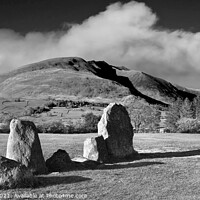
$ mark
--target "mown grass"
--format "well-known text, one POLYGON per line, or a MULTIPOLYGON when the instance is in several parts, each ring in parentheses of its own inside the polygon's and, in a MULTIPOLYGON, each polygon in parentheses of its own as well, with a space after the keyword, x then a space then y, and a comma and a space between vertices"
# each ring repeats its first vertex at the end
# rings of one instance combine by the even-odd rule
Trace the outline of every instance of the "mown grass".
MULTIPOLYGON (((124 199, 170 199, 184 199, 188 200, 193 199, 198 199, 200 195, 199 185, 200 183, 200 152, 199 147, 200 139, 200 135, 195 134, 191 135, 185 134, 136 134, 134 137, 134 148, 142 153, 141 159, 129 162, 124 162, 107 165, 99 169, 93 170, 79 170, 47 175, 38 177, 41 182, 40 187, 29 189, 7 190, 1 191, 1 194, 9 194, 12 198, 15 194, 22 195, 26 193, 38 195, 44 194, 43 199, 55 199, 56 195, 67 195, 61 199, 70 199, 68 194, 82 195, 79 199, 97 199, 115 199, 119 200, 124 199), (51 196, 53 198, 47 198, 51 196)), ((80 134, 76 135, 56 135, 40 134, 40 137, 44 155, 46 158, 59 148, 64 149, 69 153, 71 157, 82 155, 83 142, 87 137, 96 136, 96 134, 92 134, 84 135, 80 134)), ((5 155, 5 148, 8 135, 0 135, 0 150, 1 154, 5 155)))

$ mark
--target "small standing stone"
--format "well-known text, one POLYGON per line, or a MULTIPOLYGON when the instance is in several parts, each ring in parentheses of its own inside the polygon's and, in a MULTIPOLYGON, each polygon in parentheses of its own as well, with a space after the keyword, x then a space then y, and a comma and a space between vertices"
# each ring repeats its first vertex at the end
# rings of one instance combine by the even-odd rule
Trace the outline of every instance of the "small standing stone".
POLYGON ((87 138, 84 142, 83 157, 87 158, 87 159, 104 163, 104 162, 108 162, 108 154, 105 141, 104 140, 102 136, 98 137, 92 138, 87 138))
POLYGON ((7 146, 7 150, 6 157, 21 163, 32 170, 34 174, 44 174, 48 171, 47 170, 45 163, 37 130, 33 122, 29 121, 24 121, 17 119, 13 119, 10 124, 10 133, 8 139, 7 146))
POLYGON ((2 156, 0 156, 0 189, 7 189, 19 187, 32 187, 36 183, 32 173, 30 169, 20 163, 17 162, 13 160, 11 160, 2 156))
POLYGON ((69 170, 72 166, 72 162, 67 152, 64 150, 59 149, 58 151, 53 154, 50 158, 46 160, 46 165, 50 173, 51 172, 59 172, 69 170))

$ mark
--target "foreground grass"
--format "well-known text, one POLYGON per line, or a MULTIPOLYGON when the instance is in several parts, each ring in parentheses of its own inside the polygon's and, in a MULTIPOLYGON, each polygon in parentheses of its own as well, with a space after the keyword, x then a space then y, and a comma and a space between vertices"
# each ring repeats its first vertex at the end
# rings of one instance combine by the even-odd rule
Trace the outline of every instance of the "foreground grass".
MULTIPOLYGON (((42 195, 41 198, 45 199, 134 199, 191 199, 198 199, 200 196, 199 184, 200 186, 200 152, 199 147, 200 139, 200 135, 176 134, 138 134, 134 136, 134 147, 142 155, 141 159, 130 162, 117 163, 105 166, 100 169, 92 170, 82 170, 72 171, 56 174, 51 174, 38 177, 41 182, 41 186, 37 188, 12 190, 3 190, 0 194, 17 199, 26 195, 35 199, 42 195)), ((96 136, 96 134, 78 135, 55 135, 41 134, 40 137, 45 158, 49 157, 53 152, 60 148, 65 150, 69 153, 71 157, 82 155, 83 142, 87 137, 96 136)), ((0 135, 0 153, 5 156, 5 151, 7 135, 0 135)))

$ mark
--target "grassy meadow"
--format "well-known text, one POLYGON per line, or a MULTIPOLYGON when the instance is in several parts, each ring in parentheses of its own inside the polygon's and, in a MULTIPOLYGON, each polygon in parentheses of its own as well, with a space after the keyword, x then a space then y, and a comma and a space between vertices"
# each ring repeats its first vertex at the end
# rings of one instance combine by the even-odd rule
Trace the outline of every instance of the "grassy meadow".
MULTIPOLYGON (((134 137, 134 147, 141 155, 140 159, 133 161, 110 164, 105 165, 98 169, 92 170, 78 170, 39 176, 37 177, 42 184, 38 187, 34 188, 11 190, 1 190, 1 197, 8 197, 18 199, 28 194, 28 197, 46 199, 113 199, 117 200, 128 199, 132 200, 139 199, 184 199, 188 200, 193 199, 198 199, 200 195, 199 184, 200 186, 200 151, 199 147, 200 141, 200 135, 196 134, 136 134, 134 137)), ((49 157, 55 151, 60 148, 65 150, 70 154, 71 158, 82 155, 83 149, 83 142, 87 137, 96 136, 96 134, 81 134, 67 135, 45 134, 40 134, 41 143, 45 159, 49 157)), ((8 134, 0 134, 0 151, 1 155, 5 155, 7 138, 8 134)))
POLYGON ((5 133, 9 132, 9 123, 12 118, 17 118, 34 122, 37 127, 39 126, 40 132, 51 133, 57 133, 66 132, 68 126, 74 129, 70 132, 75 132, 79 133, 80 128, 83 132, 83 129, 86 133, 90 131, 92 132, 97 130, 88 130, 89 129, 84 130, 84 122, 84 116, 91 113, 95 116, 101 116, 103 111, 103 107, 96 105, 97 106, 92 105, 79 107, 75 108, 75 107, 66 106, 59 107, 57 106, 49 108, 49 107, 45 106, 52 101, 47 98, 45 99, 21 99, 19 98, 7 100, 0 97, 0 108, 1 112, 0 117, 0 124, 4 125, 0 132, 5 133), (52 131, 46 131, 47 128, 53 130, 51 129, 55 129, 52 131), (41 111, 39 110, 46 108, 46 111, 41 111), (61 127, 59 130, 59 125, 61 127))

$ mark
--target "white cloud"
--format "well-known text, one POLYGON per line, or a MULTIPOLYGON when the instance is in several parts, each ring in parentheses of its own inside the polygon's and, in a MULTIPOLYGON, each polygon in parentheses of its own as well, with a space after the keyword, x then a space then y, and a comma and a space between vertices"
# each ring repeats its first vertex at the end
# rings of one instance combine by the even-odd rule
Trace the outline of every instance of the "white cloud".
POLYGON ((89 18, 81 24, 72 24, 64 23, 67 27, 68 31, 60 33, 56 32, 44 33, 29 33, 23 36, 11 30, 0 29, 0 63, 1 71, 5 71, 23 65, 54 57, 63 56, 79 56, 87 60, 104 60, 112 64, 119 65, 123 65, 133 69, 139 69, 154 74, 160 75, 174 73, 186 73, 194 71, 200 71, 200 58, 199 54, 200 50, 200 33, 193 33, 181 31, 157 30, 154 26, 157 21, 157 16, 145 4, 132 1, 126 4, 116 3, 107 7, 105 11, 89 18))

